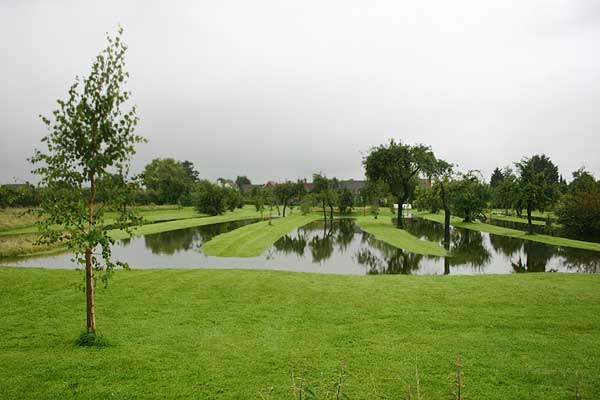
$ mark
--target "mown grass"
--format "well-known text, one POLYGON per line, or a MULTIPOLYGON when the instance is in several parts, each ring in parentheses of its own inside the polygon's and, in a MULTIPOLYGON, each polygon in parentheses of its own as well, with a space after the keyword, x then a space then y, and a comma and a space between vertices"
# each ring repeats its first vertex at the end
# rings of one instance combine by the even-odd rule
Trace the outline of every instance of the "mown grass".
POLYGON ((412 235, 405 230, 399 229, 393 224, 390 214, 380 215, 377 220, 372 216, 356 216, 357 223, 362 230, 372 235, 377 239, 385 242, 393 246, 407 250, 411 252, 426 255, 445 256, 450 254, 436 243, 420 239, 412 235))
MULTIPOLYGON (((20 210, 10 209, 0 210, 0 236, 16 235, 37 233, 38 229, 35 224, 39 218, 35 214, 31 213, 26 209, 20 210)), ((145 206, 135 207, 138 215, 143 218, 143 224, 183 219, 197 218, 206 216, 206 214, 199 213, 192 207, 166 206, 157 206, 153 207, 145 206)), ((104 216, 104 224, 109 225, 114 223, 117 217, 117 213, 113 211, 107 211, 104 216)), ((61 226, 56 225, 54 229, 61 230, 61 226)))
MULTIPOLYGON (((463 222, 461 218, 455 217, 451 217, 451 224, 457 227, 499 235, 511 237, 543 243, 556 246, 578 248, 588 250, 600 251, 600 243, 590 242, 583 241, 553 236, 540 234, 530 234, 525 231, 502 227, 485 223, 477 222, 463 222)), ((439 223, 444 223, 444 216, 441 214, 434 214, 427 212, 417 211, 413 211, 413 215, 439 223)))
POLYGON ((111 345, 97 349, 77 347, 74 343, 85 323, 84 295, 73 287, 83 278, 77 271, 0 268, 0 399, 136 399, 140 398, 261 399, 260 393, 272 392, 272 399, 290 399, 291 372, 306 369, 306 378, 314 383, 333 376, 340 363, 345 363, 348 374, 346 390, 351 399, 401 399, 408 384, 414 384, 416 366, 419 371, 421 393, 424 399, 451 399, 450 375, 459 354, 464 365, 465 398, 493 400, 518 399, 572 399, 579 380, 584 399, 600 398, 600 276, 560 274, 461 276, 342 276, 262 271, 206 270, 117 271, 108 290, 98 290, 96 299, 98 328, 111 345))
POLYGON ((206 255, 225 257, 255 257, 260 255, 270 247, 273 243, 293 230, 308 223, 321 218, 318 214, 299 215, 301 214, 292 214, 282 218, 278 218, 271 221, 264 221, 245 226, 217 236, 213 238, 202 246, 202 250, 206 255))
MULTIPOLYGON (((164 222, 158 222, 131 228, 133 236, 137 236, 205 225, 222 222, 226 222, 260 217, 260 214, 252 207, 248 206, 241 209, 237 209, 232 212, 228 212, 222 215, 210 217, 199 214, 192 209, 185 207, 173 209, 163 208, 156 210, 149 210, 141 214, 148 220, 154 219, 156 221, 162 220, 169 217, 171 220, 164 222)), ((38 237, 34 232, 30 234, 8 235, 0 236, 0 258, 5 257, 25 256, 35 254, 51 254, 65 251, 66 248, 57 244, 56 246, 36 246, 34 244, 38 237)), ((131 236, 125 231, 115 229, 108 232, 115 239, 124 239, 131 236)), ((37 227, 26 228, 31 229, 37 233, 37 227)))

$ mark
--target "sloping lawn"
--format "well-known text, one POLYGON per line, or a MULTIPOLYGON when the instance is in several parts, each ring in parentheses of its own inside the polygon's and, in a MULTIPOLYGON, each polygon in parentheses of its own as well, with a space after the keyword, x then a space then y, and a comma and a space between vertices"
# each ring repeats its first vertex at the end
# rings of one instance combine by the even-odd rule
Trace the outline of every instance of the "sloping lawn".
POLYGON ((267 249, 276 241, 298 227, 305 225, 321 217, 317 214, 312 214, 306 215, 294 214, 281 218, 273 219, 269 225, 269 221, 264 221, 245 226, 217 236, 206 243, 202 246, 202 251, 208 255, 224 257, 253 257, 261 255, 267 249))
POLYGON ((371 234, 377 239, 385 242, 393 246, 404 249, 411 252, 425 255, 444 256, 449 255, 447 251, 436 243, 420 239, 412 235, 406 231, 398 228, 392 223, 391 219, 384 216, 375 219, 371 216, 358 216, 356 219, 357 223, 362 230, 371 234))
POLYGON ((164 270, 117 272, 108 290, 97 290, 97 316, 99 328, 112 344, 103 348, 77 348, 73 343, 85 322, 83 293, 73 287, 83 280, 78 271, 0 268, 0 399, 140 399, 191 398, 202 399, 289 399, 292 371, 297 377, 305 368, 309 386, 330 389, 337 367, 344 362, 348 374, 346 391, 351 399, 403 399, 408 384, 414 385, 417 367, 423 399, 451 399, 450 375, 459 354, 464 365, 465 399, 574 399, 578 384, 584 399, 600 398, 600 276, 556 273, 473 276, 343 276, 261 271, 211 270, 164 270))

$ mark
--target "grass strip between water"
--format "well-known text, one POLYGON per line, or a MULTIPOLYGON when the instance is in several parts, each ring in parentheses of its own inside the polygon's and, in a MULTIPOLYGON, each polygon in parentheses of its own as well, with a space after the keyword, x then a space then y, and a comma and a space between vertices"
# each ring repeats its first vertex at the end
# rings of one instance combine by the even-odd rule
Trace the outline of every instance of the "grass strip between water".
POLYGON ((375 219, 371 216, 366 217, 357 217, 356 222, 362 230, 372 235, 377 239, 399 248, 415 253, 427 255, 442 256, 450 255, 444 248, 433 242, 417 238, 405 230, 396 228, 390 218, 382 217, 375 219))
MULTIPOLYGON (((510 237, 563 247, 569 247, 587 250, 600 251, 600 243, 589 242, 540 234, 530 234, 524 231, 508 228, 498 226, 480 222, 463 222, 459 217, 451 217, 451 224, 456 227, 510 237)), ((413 215, 432 221, 440 223, 444 223, 444 216, 441 214, 434 214, 427 212, 413 211, 413 215)))
POLYGON ((207 255, 223 257, 255 257, 260 255, 272 245, 276 241, 298 227, 305 225, 321 217, 317 213, 305 215, 295 214, 289 215, 284 218, 273 219, 270 226, 268 221, 264 221, 245 226, 217 236, 213 238, 202 246, 202 251, 207 255))

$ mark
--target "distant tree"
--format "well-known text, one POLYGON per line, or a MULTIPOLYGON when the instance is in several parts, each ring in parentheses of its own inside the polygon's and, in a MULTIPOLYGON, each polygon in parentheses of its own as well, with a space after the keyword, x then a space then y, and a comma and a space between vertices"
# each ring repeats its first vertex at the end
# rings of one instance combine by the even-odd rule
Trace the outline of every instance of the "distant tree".
POLYGON ((371 200, 370 211, 371 213, 374 217, 374 219, 377 219, 379 214, 380 214, 380 199, 379 199, 376 197, 372 197, 371 200))
POLYGON ((500 184, 503 180, 505 176, 503 171, 500 168, 496 167, 493 172, 490 179, 490 188, 494 188, 500 184))
POLYGON ((580 192, 592 192, 597 190, 598 184, 592 174, 585 170, 585 167, 582 167, 576 171, 572 172, 573 179, 568 185, 567 189, 568 193, 573 194, 580 192))
POLYGON ((508 210, 511 208, 520 206, 519 197, 519 189, 517 179, 510 168, 507 167, 502 170, 502 178, 498 180, 497 184, 494 186, 490 186, 493 207, 505 209, 505 214, 508 214, 508 210))
POLYGON ((563 196, 559 202, 556 211, 558 218, 558 222, 562 224, 568 231, 587 238, 594 239, 600 235, 600 182, 597 182, 591 174, 583 169, 573 172, 574 180, 569 184, 568 193, 563 196))
POLYGON ((193 162, 189 161, 190 160, 186 160, 182 162, 182 166, 186 177, 190 183, 197 183, 199 180, 199 174, 197 170, 195 168, 193 162))
POLYGON ((266 201, 263 188, 259 187, 253 187, 251 193, 251 198, 255 206, 257 212, 260 212, 261 216, 262 219, 265 208, 265 203, 266 201))
POLYGON ((221 187, 209 181, 202 181, 196 186, 196 190, 192 195, 192 203, 194 207, 198 212, 214 216, 223 214, 230 205, 227 200, 227 192, 221 187))
POLYGON ((151 199, 158 204, 177 204, 187 191, 191 190, 191 182, 188 177, 182 163, 172 158, 166 158, 162 159, 158 158, 153 160, 145 168, 142 174, 142 180, 148 192, 151 199))
POLYGON ((43 188, 37 188, 33 185, 29 183, 22 184, 18 184, 0 185, 0 207, 31 207, 40 205, 43 188))
POLYGON ((96 201, 105 204, 119 204, 123 212, 127 211, 127 206, 132 206, 135 202, 135 196, 139 188, 139 181, 135 178, 129 179, 125 176, 117 173, 115 174, 109 174, 99 177, 96 182, 96 201))
POLYGON ((339 205, 340 213, 345 214, 351 213, 354 205, 354 197, 352 193, 349 189, 342 189, 339 193, 338 195, 339 199, 339 205))
MULTIPOLYGON (((115 242, 108 234, 103 222, 103 209, 96 207, 96 182, 109 177, 112 171, 118 171, 119 175, 126 177, 136 144, 144 141, 143 137, 133 134, 138 118, 134 107, 124 110, 131 93, 122 89, 128 78, 124 58, 127 47, 121 40, 122 28, 118 33, 114 38, 107 35, 108 45, 95 59, 90 74, 81 80, 77 79, 70 89, 67 100, 58 100, 59 109, 53 112, 53 119, 41 117, 50 132, 42 141, 47 147, 46 151, 36 150, 30 161, 36 166, 34 171, 40 178, 40 185, 46 187, 46 194, 40 207, 41 221, 39 225, 41 236, 40 243, 64 243, 74 252, 76 261, 85 266, 85 277, 87 328, 88 335, 95 339, 96 325, 94 299, 95 280, 100 277, 106 285, 109 274, 117 266, 127 267, 125 263, 111 261, 111 245, 115 242), (51 228, 56 225, 64 226, 63 232, 51 228), (102 263, 95 254, 100 246, 102 263)), ((120 212, 113 226, 124 229, 138 220, 132 212, 120 212)), ((115 204, 117 210, 121 210, 120 204, 115 204)))
POLYGON ((262 189, 263 196, 266 209, 267 208, 268 208, 269 214, 269 225, 272 225, 272 219, 273 209, 276 203, 273 187, 271 186, 264 186, 262 189))
POLYGON ((313 205, 315 204, 315 200, 316 200, 314 195, 310 193, 305 193, 302 197, 300 201, 300 209, 302 214, 305 215, 309 214, 312 210, 313 205))
POLYGON ((296 182, 286 181, 286 182, 278 184, 274 187, 274 195, 278 204, 281 204, 283 207, 283 218, 286 214, 286 208, 290 202, 293 198, 298 197, 304 192, 304 187, 302 182, 296 182))
POLYGON ((235 184, 239 190, 243 190, 243 186, 246 185, 251 185, 251 183, 250 178, 249 180, 247 176, 237 176, 236 181, 235 179, 235 184))
POLYGON ((432 213, 437 213, 441 208, 441 201, 437 193, 433 189, 432 187, 417 186, 414 193, 414 199, 412 203, 413 207, 420 210, 426 210, 432 213))
POLYGON ((234 182, 230 179, 219 177, 221 178, 217 178, 217 183, 222 187, 235 188, 236 186, 234 182))
POLYGON ((244 199, 240 191, 235 188, 226 187, 222 188, 225 196, 225 206, 228 211, 233 211, 237 208, 242 208, 244 204, 244 199))
POLYGON ((556 201, 559 193, 558 188, 558 182, 559 178, 558 169, 546 155, 535 155, 530 158, 526 158, 515 164, 519 173, 518 186, 519 184, 519 195, 527 210, 528 226, 529 233, 533 233, 532 215, 532 211, 536 209, 542 212, 556 201))
POLYGON ((477 217, 484 216, 485 209, 487 208, 488 192, 481 176, 475 171, 469 171, 468 173, 459 175, 459 178, 453 182, 449 186, 451 198, 450 200, 452 204, 454 213, 463 218, 465 222, 471 222, 477 217))
POLYGON ((333 220, 333 206, 337 201, 337 194, 335 186, 336 184, 336 180, 327 178, 326 176, 319 173, 320 174, 313 174, 313 192, 315 195, 317 200, 320 204, 322 206, 324 219, 325 221, 327 219, 326 212, 328 205, 330 209, 330 219, 333 220))
POLYGON ((413 193, 418 181, 419 174, 429 175, 435 167, 435 157, 430 147, 419 145, 412 146, 397 142, 391 139, 388 144, 375 147, 371 149, 369 153, 363 160, 363 164, 365 168, 365 174, 370 181, 380 181, 385 183, 390 193, 396 197, 398 202, 398 210, 397 227, 403 228, 402 212, 403 206, 408 200, 413 193))
POLYGON ((444 212, 444 244, 447 249, 449 248, 450 240, 450 230, 451 210, 456 207, 453 202, 458 197, 454 195, 453 191, 456 187, 456 182, 454 178, 453 165, 443 160, 437 160, 431 176, 435 179, 431 189, 433 194, 432 197, 438 200, 432 200, 438 203, 444 212))
POLYGON ((378 181, 373 182, 368 180, 365 185, 360 189, 358 195, 360 203, 363 208, 363 215, 366 215, 367 210, 367 206, 373 206, 376 202, 377 206, 377 216, 379 212, 379 204, 382 198, 385 194, 385 186, 382 182, 378 181))

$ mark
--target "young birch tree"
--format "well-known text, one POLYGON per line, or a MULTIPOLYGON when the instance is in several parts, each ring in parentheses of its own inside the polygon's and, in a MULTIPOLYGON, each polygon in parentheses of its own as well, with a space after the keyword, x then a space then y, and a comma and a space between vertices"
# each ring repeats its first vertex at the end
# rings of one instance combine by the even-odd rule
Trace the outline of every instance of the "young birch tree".
POLYGON ((65 243, 74 254, 74 259, 85 268, 85 278, 87 333, 96 335, 96 324, 94 302, 94 288, 98 277, 106 284, 111 271, 117 266, 128 267, 125 263, 111 261, 111 246, 114 242, 103 223, 103 208, 112 207, 120 213, 113 227, 126 229, 137 221, 135 214, 118 204, 124 200, 119 196, 110 199, 109 204, 96 205, 97 182, 115 173, 125 178, 128 174, 130 157, 135 153, 135 144, 143 142, 143 138, 133 133, 138 121, 135 106, 124 110, 130 98, 130 92, 123 89, 129 76, 125 69, 125 54, 128 47, 121 41, 122 27, 117 34, 114 38, 107 35, 108 45, 95 59, 89 75, 81 79, 77 77, 69 90, 67 100, 58 100, 59 108, 53 112, 52 118, 41 117, 49 132, 42 140, 47 149, 36 151, 30 161, 34 164, 34 173, 40 176, 40 185, 47 188, 40 212, 43 218, 40 224, 41 243, 65 243), (64 228, 59 231, 51 229, 54 224, 64 228))

